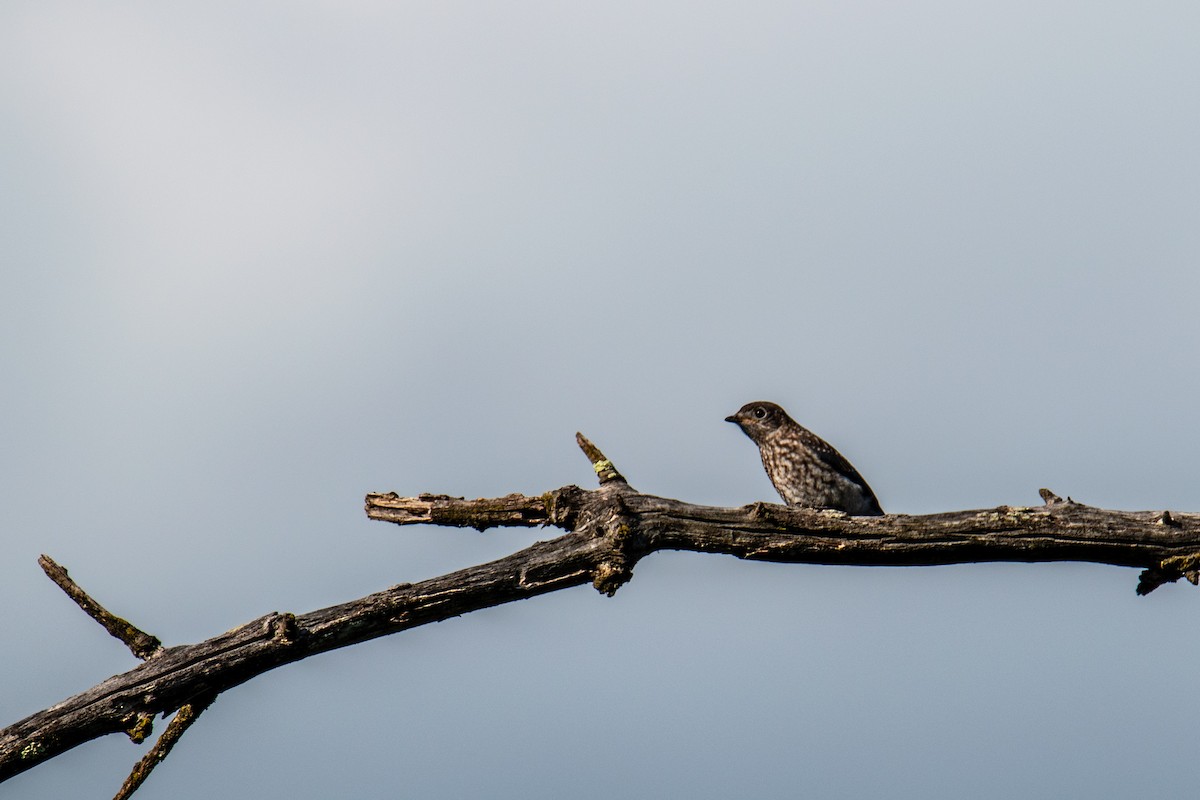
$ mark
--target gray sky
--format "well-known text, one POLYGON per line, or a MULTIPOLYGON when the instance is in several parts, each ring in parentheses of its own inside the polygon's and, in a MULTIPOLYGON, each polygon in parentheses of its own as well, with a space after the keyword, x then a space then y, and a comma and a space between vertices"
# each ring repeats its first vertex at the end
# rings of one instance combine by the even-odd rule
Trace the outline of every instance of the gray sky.
MULTIPOLYGON (((721 419, 751 399, 774 399, 850 457, 890 511, 912 513, 1037 502, 1039 486, 1106 508, 1200 510, 1196 465, 1200 272, 1200 8, 1193 3, 641 3, 306 2, 109 5, 11 0, 0 11, 0 367, 5 377, 0 494, 5 510, 0 601, 5 606, 2 723, 12 722, 135 664, 39 573, 36 555, 49 552, 105 604, 173 645, 206 638, 272 610, 302 612, 502 556, 554 531, 401 529, 364 520, 361 497, 370 490, 485 496, 594 482, 572 434, 585 431, 640 490, 712 505, 776 499, 749 441, 721 419)), ((1190 794, 1198 782, 1197 589, 1174 584, 1137 599, 1136 571, 1087 565, 864 569, 749 564, 714 556, 655 554, 613 600, 583 588, 472 615, 279 669, 219 698, 138 797, 736 797, 1040 798, 1190 794)), ((109 736, 5 784, 6 798, 110 797, 144 748, 109 736)))

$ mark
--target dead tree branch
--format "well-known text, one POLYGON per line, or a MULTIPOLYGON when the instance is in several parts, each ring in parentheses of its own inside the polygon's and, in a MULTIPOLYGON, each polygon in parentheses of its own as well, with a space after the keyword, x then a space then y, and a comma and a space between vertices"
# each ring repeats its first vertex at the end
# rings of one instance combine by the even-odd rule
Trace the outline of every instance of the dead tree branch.
MULTIPOLYGON (((989 561, 1020 562, 1078 561, 1142 568, 1139 594, 1181 577, 1200 579, 1200 514, 1101 510, 1042 491, 1045 506, 985 509, 919 516, 859 517, 759 503, 735 509, 700 506, 636 492, 594 444, 579 435, 578 442, 601 481, 596 491, 567 486, 541 495, 469 500, 441 495, 368 494, 365 502, 368 518, 400 524, 430 524, 483 529, 504 526, 555 526, 567 532, 501 559, 413 584, 401 584, 351 602, 303 614, 273 612, 206 641, 179 646, 128 645, 147 660, 134 668, 0 731, 0 782, 91 739, 119 731, 143 739, 154 716, 178 712, 158 745, 136 768, 121 796, 128 796, 198 714, 222 692, 274 668, 324 652, 481 609, 587 583, 609 595, 629 580, 639 559, 662 549, 731 555, 742 559, 795 563, 882 566, 942 565, 989 561)), ((130 634, 115 634, 129 645, 130 634)))
POLYGON ((216 697, 209 697, 185 704, 177 711, 167 728, 144 757, 135 765, 130 774, 113 800, 127 800, 144 782, 152 771, 168 754, 183 734, 216 697))
POLYGON ((48 556, 43 555, 38 558, 38 563, 49 578, 57 585, 91 617, 116 638, 126 644, 134 655, 140 659, 147 659, 162 647, 159 639, 142 631, 127 621, 111 613, 92 598, 69 576, 68 571, 48 556))

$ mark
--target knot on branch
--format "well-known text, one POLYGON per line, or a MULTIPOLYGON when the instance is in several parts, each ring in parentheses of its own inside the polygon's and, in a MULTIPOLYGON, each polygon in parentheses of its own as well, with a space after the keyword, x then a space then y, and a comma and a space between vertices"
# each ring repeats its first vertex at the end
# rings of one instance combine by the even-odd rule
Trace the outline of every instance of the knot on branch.
POLYGON ((291 613, 277 613, 268 617, 266 626, 272 640, 283 645, 290 645, 295 643, 298 637, 299 630, 295 615, 291 613))
POLYGON ((786 527, 786 523, 780 520, 779 511, 784 509, 776 504, 772 504, 763 502, 755 502, 745 507, 749 510, 749 518, 755 521, 759 521, 776 526, 782 529, 786 527))
POLYGON ((593 585, 596 590, 610 597, 614 595, 618 589, 632 578, 633 565, 636 560, 629 552, 629 546, 632 538, 630 526, 622 522, 615 525, 612 531, 606 535, 608 546, 606 555, 597 565, 593 574, 593 585))
POLYGON ((578 513, 585 490, 573 485, 568 485, 557 490, 546 492, 541 497, 546 516, 546 524, 561 528, 565 530, 575 530, 578 513))
POLYGON ((645 544, 637 532, 638 515, 630 511, 626 498, 637 495, 622 482, 620 487, 607 486, 595 491, 581 493, 574 531, 590 539, 588 559, 593 588, 608 596, 613 596, 618 589, 631 579, 634 565, 646 553, 645 544))

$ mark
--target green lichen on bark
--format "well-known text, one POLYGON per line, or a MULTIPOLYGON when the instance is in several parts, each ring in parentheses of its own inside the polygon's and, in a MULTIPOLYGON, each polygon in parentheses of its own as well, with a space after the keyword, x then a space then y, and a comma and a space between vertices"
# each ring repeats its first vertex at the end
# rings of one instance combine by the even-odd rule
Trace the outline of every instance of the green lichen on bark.
POLYGON ((140 712, 131 720, 132 724, 126 729, 126 732, 132 742, 136 744, 141 744, 153 732, 153 715, 144 712, 140 712))

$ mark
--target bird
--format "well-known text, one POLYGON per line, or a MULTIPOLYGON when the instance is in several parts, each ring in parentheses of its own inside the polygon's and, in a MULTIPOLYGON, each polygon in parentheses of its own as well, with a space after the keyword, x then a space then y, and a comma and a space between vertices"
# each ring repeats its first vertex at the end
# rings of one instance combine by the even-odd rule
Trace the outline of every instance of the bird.
POLYGON ((884 513, 873 491, 855 468, 832 446, 811 431, 794 421, 781 406, 770 402, 759 401, 746 404, 736 413, 724 419, 735 424, 758 446, 765 471, 778 493, 787 505, 819 509, 836 509, 858 516, 878 516, 884 513))

